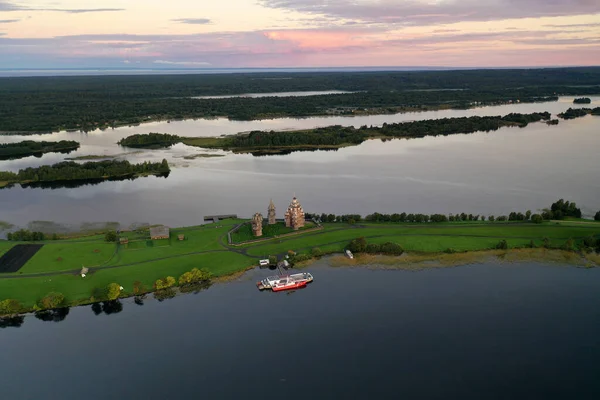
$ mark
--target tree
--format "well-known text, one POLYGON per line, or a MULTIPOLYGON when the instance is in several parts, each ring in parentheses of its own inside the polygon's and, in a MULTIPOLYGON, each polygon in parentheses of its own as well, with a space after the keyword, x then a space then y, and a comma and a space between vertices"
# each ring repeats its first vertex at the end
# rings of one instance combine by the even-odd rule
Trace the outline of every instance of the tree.
POLYGON ((531 220, 533 223, 540 224, 543 222, 543 217, 539 214, 534 214, 531 216, 531 220))
POLYGON ((155 289, 160 290, 169 288, 175 285, 176 281, 174 277, 168 276, 169 277, 158 279, 155 283, 155 289))
POLYGON ((354 253, 361 253, 366 251, 367 246, 367 242, 365 238, 364 237, 360 237, 351 241, 348 247, 349 250, 354 253))
POLYGON ((529 210, 528 210, 525 215, 525 219, 527 220, 531 220, 530 219, 532 215, 532 212, 529 210))
POLYGON ((508 245, 506 240, 503 239, 497 244, 496 249, 506 250, 508 249, 508 245))
POLYGON ((12 299, 8 299, 6 300, 0 301, 0 315, 7 315, 19 313, 23 308, 22 304, 17 301, 17 300, 12 299))
POLYGON ((112 283, 107 286, 107 287, 106 291, 108 300, 114 300, 118 299, 121 293, 121 287, 118 283, 112 283))
POLYGON ((111 242, 116 242, 117 240, 117 235, 115 231, 108 231, 105 235, 105 241, 110 243, 111 242))
POLYGON ((491 214, 488 218, 489 222, 493 222, 495 221, 495 217, 492 215, 491 214))
POLYGON ((65 296, 61 293, 57 292, 51 292, 44 297, 40 300, 39 304, 42 309, 54 309, 59 307, 63 305, 65 300, 65 296))
POLYGON ((594 220, 596 221, 600 221, 600 211, 598 211, 595 215, 594 220))

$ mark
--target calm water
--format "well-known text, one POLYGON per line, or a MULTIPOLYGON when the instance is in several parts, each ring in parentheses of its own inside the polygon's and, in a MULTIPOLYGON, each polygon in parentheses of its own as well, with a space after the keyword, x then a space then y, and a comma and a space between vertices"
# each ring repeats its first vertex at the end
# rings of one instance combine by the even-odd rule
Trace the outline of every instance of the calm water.
MULTIPOLYGON (((144 151, 124 156, 133 162, 168 159, 173 168, 169 178, 148 178, 122 182, 110 182, 73 189, 0 189, 0 220, 23 226, 32 220, 55 221, 70 224, 97 221, 117 221, 126 225, 136 222, 164 223, 174 226, 200 224, 204 215, 226 213, 248 216, 258 211, 265 212, 270 197, 274 200, 279 210, 285 209, 295 191, 307 212, 360 213, 383 212, 504 214, 513 211, 537 210, 560 198, 567 198, 577 202, 586 216, 592 216, 600 207, 600 182, 597 176, 600 165, 597 150, 600 146, 600 117, 588 116, 553 126, 537 123, 523 129, 507 128, 496 132, 384 142, 372 141, 334 152, 295 153, 283 156, 258 157, 230 154, 220 158, 185 160, 184 155, 209 152, 179 144, 168 150, 144 151)), ((498 115, 516 111, 523 112, 550 110, 555 114, 571 106, 566 98, 556 103, 491 107, 464 111, 446 111, 406 115, 324 119, 287 120, 298 128, 307 123, 317 124, 326 120, 334 123, 362 125, 369 118, 374 125, 388 118, 429 118, 452 115, 498 115)), ((71 138, 82 141, 82 149, 68 156, 90 154, 116 154, 133 151, 115 145, 120 138, 135 132, 134 127, 86 134, 64 132, 33 138, 51 140, 71 138)), ((0 162, 0 170, 12 170, 61 161, 65 155, 51 154, 42 157, 0 162)), ((281 120, 244 123, 221 120, 230 129, 237 124, 282 124, 281 120)), ((179 125, 209 124, 216 121, 187 121, 179 125)), ((208 135, 210 131, 198 130, 197 135, 208 135)), ((24 138, 2 137, 15 142, 24 138)), ((171 129, 170 133, 189 134, 171 129)), ((600 98, 594 98, 594 104, 600 103, 600 98)))
POLYGON ((216 285, 196 295, 185 295, 160 303, 149 299, 142 307, 125 300, 122 313, 95 316, 90 307, 73 308, 63 322, 43 322, 29 316, 21 327, 0 329, 2 352, 0 371, 4 377, 1 394, 8 399, 97 399, 116 398, 159 399, 170 398, 261 399, 274 394, 287 399, 323 398, 390 399, 595 399, 600 398, 600 382, 597 377, 600 360, 600 270, 535 264, 506 265, 490 264, 416 272, 329 268, 322 263, 310 268, 317 280, 306 289, 291 293, 259 293, 253 282, 269 272, 256 271, 233 283, 216 285))

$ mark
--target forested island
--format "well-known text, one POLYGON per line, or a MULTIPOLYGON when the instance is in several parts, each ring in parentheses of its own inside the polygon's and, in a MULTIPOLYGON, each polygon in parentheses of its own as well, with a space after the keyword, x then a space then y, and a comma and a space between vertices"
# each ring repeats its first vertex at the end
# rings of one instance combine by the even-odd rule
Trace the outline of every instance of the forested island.
POLYGON ((62 162, 49 166, 44 166, 22 169, 17 173, 5 171, 0 171, 0 188, 16 184, 26 185, 38 183, 80 181, 108 180, 116 178, 137 177, 155 175, 159 176, 170 173, 170 168, 167 161, 163 158, 162 162, 153 163, 147 162, 136 164, 132 164, 125 160, 122 161, 114 160, 95 162, 78 163, 71 161, 62 162))
POLYGON ((589 98, 577 98, 572 102, 575 104, 591 104, 591 99, 589 98))
POLYGON ((556 101, 559 95, 591 95, 600 93, 600 67, 526 70, 468 70, 458 71, 273 73, 193 75, 0 78, 0 132, 4 134, 45 133, 62 130, 88 131, 160 120, 224 117, 239 120, 332 115, 385 114, 412 111, 421 111, 452 108, 461 109, 486 105, 548 101, 556 101), (197 99, 192 97, 203 96, 321 90, 339 90, 353 93, 281 98, 275 97, 249 98, 236 97, 228 98, 197 99))
MULTIPOLYGON (((530 123, 542 121, 550 121, 551 114, 547 112, 542 113, 520 114, 513 113, 505 116, 482 117, 478 116, 468 117, 436 119, 401 123, 385 124, 381 127, 365 126, 359 128, 351 127, 334 126, 297 131, 254 131, 247 134, 239 134, 222 137, 202 138, 188 138, 166 135, 171 144, 175 141, 192 146, 227 150, 240 153, 251 153, 256 155, 267 154, 277 154, 294 151, 321 149, 335 149, 347 146, 357 145, 369 139, 420 138, 427 136, 433 136, 472 133, 479 131, 494 131, 504 127, 525 127, 530 123)), ((144 143, 148 143, 152 146, 165 135, 161 134, 152 134, 148 135, 133 135, 120 141, 126 143, 133 142, 140 146, 144 143)))
POLYGON ((600 107, 592 109, 588 108, 575 108, 577 109, 570 108, 563 113, 558 114, 558 118, 559 117, 563 119, 568 120, 579 118, 590 114, 593 115, 600 115, 600 107))
POLYGON ((156 133, 151 133, 147 134, 137 134, 129 136, 121 140, 117 144, 126 147, 152 149, 167 148, 172 145, 180 142, 181 138, 175 135, 156 133))
POLYGON ((30 156, 35 156, 39 157, 46 153, 54 152, 67 153, 76 150, 81 146, 77 141, 68 141, 64 140, 59 142, 35 141, 27 140, 16 143, 12 143, 0 144, 0 160, 18 159, 30 156))

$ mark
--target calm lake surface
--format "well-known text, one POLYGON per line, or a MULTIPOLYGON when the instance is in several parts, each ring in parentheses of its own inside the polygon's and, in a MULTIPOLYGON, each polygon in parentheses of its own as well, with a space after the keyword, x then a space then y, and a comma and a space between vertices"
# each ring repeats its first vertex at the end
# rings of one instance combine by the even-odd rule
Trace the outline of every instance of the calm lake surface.
POLYGON ((234 283, 218 284, 198 294, 184 295, 161 303, 149 298, 142 307, 125 299, 121 313, 94 315, 90 307, 73 308, 62 322, 43 322, 29 315, 21 327, 0 329, 2 388, 4 399, 99 399, 114 398, 163 399, 167 398, 262 399, 266 393, 278 393, 286 399, 324 398, 362 399, 600 399, 600 382, 597 378, 600 355, 600 270, 537 264, 485 264, 414 272, 355 268, 331 268, 323 261, 307 269, 315 275, 315 282, 300 291, 284 293, 258 293, 253 283, 269 271, 253 271, 234 283))
MULTIPOLYGON (((295 191, 307 212, 346 213, 461 213, 496 215, 545 207, 560 198, 576 201, 586 216, 593 216, 600 207, 600 158, 597 153, 600 146, 600 117, 589 116, 551 126, 539 122, 523 129, 505 128, 495 132, 433 137, 412 140, 368 141, 359 146, 332 151, 305 152, 279 156, 257 157, 191 148, 180 144, 169 149, 137 152, 115 145, 120 138, 138 132, 160 131, 191 136, 205 136, 258 129, 294 129, 334 124, 358 126, 405 120, 477 115, 503 115, 513 112, 551 111, 554 116, 572 106, 572 98, 561 98, 560 102, 498 106, 461 111, 456 110, 387 116, 317 118, 243 122, 208 120, 150 124, 138 127, 92 132, 87 134, 66 132, 28 137, 0 137, 2 141, 74 139, 82 142, 82 149, 67 156, 129 154, 121 156, 133 162, 167 159, 173 168, 169 178, 144 178, 133 181, 109 182, 72 189, 23 189, 19 187, 0 190, 0 220, 23 226, 34 220, 51 221, 78 226, 82 222, 115 221, 125 226, 134 223, 162 223, 173 226, 201 224, 204 215, 236 213, 246 218, 256 212, 265 212, 271 197, 282 214, 295 191), (203 153, 226 154, 225 157, 187 160, 183 157, 203 153), (212 124, 221 125, 220 129, 212 130, 212 124)), ((61 154, 49 154, 42 157, 0 162, 0 170, 13 170, 58 162, 66 157, 61 154)), ((594 97, 592 107, 600 103, 600 97, 594 97)))

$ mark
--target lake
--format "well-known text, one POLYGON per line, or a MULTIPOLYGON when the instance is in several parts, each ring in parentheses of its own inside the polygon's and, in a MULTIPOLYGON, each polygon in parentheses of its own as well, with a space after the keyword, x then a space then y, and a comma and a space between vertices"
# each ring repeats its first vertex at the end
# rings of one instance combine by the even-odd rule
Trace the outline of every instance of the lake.
MULTIPOLYGON (((272 197, 281 216, 295 192, 307 212, 344 214, 349 213, 468 213, 490 215, 507 214, 512 211, 538 210, 561 198, 575 200, 587 217, 593 216, 600 207, 600 182, 597 176, 600 165, 597 150, 600 146, 600 117, 588 116, 551 126, 541 123, 532 124, 525 128, 503 128, 496 132, 383 142, 375 140, 336 151, 305 152, 279 156, 257 157, 216 152, 226 157, 185 160, 185 156, 212 152, 179 144, 167 150, 143 151, 123 156, 133 162, 167 159, 173 168, 169 178, 144 178, 133 181, 109 182, 72 189, 29 189, 16 188, 0 190, 0 220, 23 226, 33 220, 52 221, 77 226, 83 222, 116 221, 126 226, 133 223, 162 223, 173 226, 201 224, 204 215, 236 213, 247 218, 255 212, 265 212, 272 197)), ((220 120, 205 120, 150 124, 138 127, 93 132, 86 134, 65 132, 31 137, 35 140, 53 140, 70 139, 82 141, 82 149, 68 156, 135 152, 115 145, 119 139, 135 132, 164 131, 181 135, 204 136, 266 128, 270 124, 276 129, 295 129, 333 124, 350 125, 376 124, 404 120, 479 115, 503 115, 513 112, 551 111, 554 115, 571 107, 572 98, 561 98, 560 102, 496 106, 459 111, 453 110, 384 116, 314 118, 243 122, 220 120), (211 130, 212 124, 221 125, 221 129, 211 130)), ((62 161, 66 155, 49 154, 42 157, 0 162, 0 170, 12 170, 62 161)), ((19 141, 30 137, 0 137, 4 141, 19 141)), ((600 104, 600 97, 594 97, 592 106, 600 104)))
POLYGON ((2 353, 3 396, 8 399, 96 399, 117 398, 162 399, 168 398, 257 399, 276 394, 287 399, 321 398, 326 399, 508 399, 600 399, 600 381, 596 378, 600 359, 600 269, 584 269, 557 265, 488 263, 453 268, 421 270, 416 272, 359 268, 330 268, 324 259, 307 269, 315 275, 315 282, 302 290, 285 293, 258 292, 253 282, 269 274, 269 270, 256 270, 231 283, 217 284, 197 294, 183 295, 161 303, 149 298, 142 307, 124 299, 121 313, 95 315, 89 306, 73 308, 62 322, 43 322, 29 315, 21 327, 0 329, 2 353))

